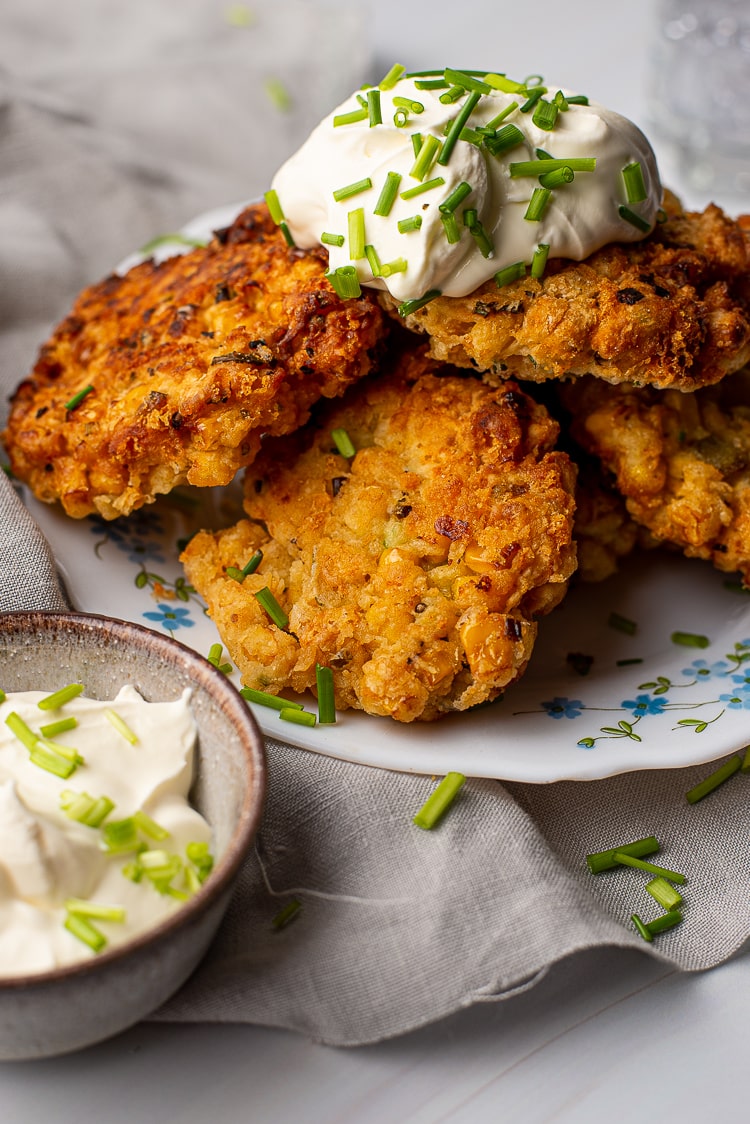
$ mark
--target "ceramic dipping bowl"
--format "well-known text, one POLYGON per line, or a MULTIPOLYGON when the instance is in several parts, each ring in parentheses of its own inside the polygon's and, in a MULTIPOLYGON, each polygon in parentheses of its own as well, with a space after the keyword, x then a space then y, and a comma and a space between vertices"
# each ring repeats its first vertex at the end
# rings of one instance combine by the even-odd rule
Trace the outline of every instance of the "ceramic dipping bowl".
POLYGON ((112 699, 123 684, 130 683, 149 701, 176 700, 188 686, 192 692, 191 707, 198 729, 195 776, 189 800, 211 825, 214 869, 197 893, 167 919, 145 933, 81 962, 38 974, 3 978, 0 964, 0 1060, 35 1059, 74 1051, 116 1034, 153 1012, 178 989, 202 959, 225 913, 239 869, 251 847, 261 819, 266 783, 266 762, 262 735, 249 709, 229 680, 203 657, 173 639, 131 623, 78 613, 22 612, 0 615, 0 686, 7 693, 26 690, 54 691, 71 682, 84 683, 87 697, 112 699))

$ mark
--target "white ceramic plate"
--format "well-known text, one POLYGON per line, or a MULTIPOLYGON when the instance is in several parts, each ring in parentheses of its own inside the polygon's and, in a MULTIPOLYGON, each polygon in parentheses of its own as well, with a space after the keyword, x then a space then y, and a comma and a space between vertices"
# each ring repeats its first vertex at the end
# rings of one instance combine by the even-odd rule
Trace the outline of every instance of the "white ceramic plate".
MULTIPOLYGON (((678 767, 710 760, 742 747, 750 738, 750 596, 706 564, 656 552, 633 558, 619 575, 597 586, 578 586, 541 626, 536 648, 526 675, 500 702, 433 723, 402 724, 352 711, 342 712, 334 726, 302 727, 283 722, 273 710, 253 707, 264 733, 314 751, 382 768, 440 774, 453 769, 469 775, 533 782, 600 778, 629 770, 678 767), (685 646, 670 639, 676 631, 707 639, 706 647, 685 646), (613 614, 635 624, 634 635, 613 625, 613 614)), ((113 616, 165 631, 204 654, 220 639, 198 596, 186 583, 179 561, 180 542, 198 528, 227 526, 241 516, 239 485, 224 489, 181 489, 127 518, 109 523, 96 516, 78 522, 24 494, 24 500, 50 542, 75 609, 113 616)))
MULTIPOLYGON (((657 552, 631 559, 618 576, 598 586, 579 586, 541 626, 536 648, 526 675, 500 702, 434 723, 406 725, 352 711, 341 713, 335 726, 302 727, 281 721, 275 711, 253 707, 264 733, 310 750, 377 767, 439 775, 454 769, 469 775, 541 783, 567 779, 594 780, 630 770, 681 767, 714 759, 744 746, 750 737, 750 596, 707 564, 657 552), (672 641, 676 631, 705 639, 705 647, 692 647, 672 641), (612 625, 613 616, 635 623, 634 635, 612 625)), ((179 490, 126 519, 108 523, 96 516, 78 522, 24 494, 24 499, 50 542, 75 609, 114 616, 166 631, 205 655, 219 639, 199 597, 187 585, 179 563, 180 541, 197 529, 227 526, 241 516, 239 485, 223 489, 179 490)), ((183 233, 199 239, 232 220, 239 206, 219 208, 190 222, 183 233)), ((174 241, 156 251, 160 257, 181 249, 174 241)), ((135 254, 120 265, 122 270, 142 256, 135 254)))

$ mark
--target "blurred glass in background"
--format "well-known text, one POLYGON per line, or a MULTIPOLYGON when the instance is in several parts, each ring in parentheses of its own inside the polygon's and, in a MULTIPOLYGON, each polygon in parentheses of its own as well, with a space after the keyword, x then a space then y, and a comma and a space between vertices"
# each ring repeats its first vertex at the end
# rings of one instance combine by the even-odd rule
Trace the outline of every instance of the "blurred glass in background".
POLYGON ((659 0, 656 32, 651 71, 649 98, 650 115, 665 144, 670 144, 677 174, 685 187, 701 196, 731 200, 750 211, 750 0, 659 0))

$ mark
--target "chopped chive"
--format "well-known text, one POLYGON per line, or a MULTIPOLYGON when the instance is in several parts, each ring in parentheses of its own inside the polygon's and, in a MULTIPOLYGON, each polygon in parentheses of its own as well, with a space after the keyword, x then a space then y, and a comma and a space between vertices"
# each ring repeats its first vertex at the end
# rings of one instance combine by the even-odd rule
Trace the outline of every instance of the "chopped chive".
POLYGON ((71 790, 65 790, 60 796, 60 805, 66 816, 75 821, 93 828, 98 828, 115 807, 114 802, 106 796, 95 798, 85 792, 77 793, 71 790))
POLYGON ((464 199, 472 192, 473 188, 469 183, 462 181, 457 186, 439 205, 439 210, 443 213, 453 213, 464 199))
POLYGON ((710 641, 705 635, 697 634, 681 631, 676 631, 671 634, 671 642, 677 645, 689 647, 705 648, 710 646, 710 641))
POLYGON ((742 758, 741 770, 744 774, 750 772, 750 746, 745 747, 743 759, 742 758))
POLYGON ((636 634, 638 626, 636 622, 614 611, 609 614, 608 623, 609 627, 631 636, 636 634))
POLYGON ((444 185, 445 181, 443 177, 436 177, 428 181, 425 181, 413 187, 408 188, 400 193, 400 197, 405 200, 411 199, 420 194, 427 191, 444 185))
POLYGON ((365 244, 364 249, 364 255, 370 268, 373 278, 382 276, 382 268, 380 260, 375 247, 371 244, 365 244))
POLYGON ((424 112, 425 107, 423 103, 409 98, 399 97, 393 97, 392 101, 394 105, 408 110, 413 113, 418 115, 424 112))
POLYGON ((541 98, 537 102, 532 114, 532 121, 536 126, 544 131, 552 131, 556 123, 560 110, 560 105, 553 101, 549 102, 541 98))
POLYGON ((640 162, 634 161, 625 166, 622 170, 622 175, 628 204, 633 204, 641 202, 647 198, 647 194, 644 181, 642 169, 640 162))
POLYGON ((678 884, 684 884, 686 880, 685 876, 682 874, 643 860, 628 853, 617 850, 612 856, 617 864, 624 865, 650 873, 656 876, 660 876, 678 884))
POLYGON ((263 550, 257 549, 248 561, 243 568, 229 567, 226 568, 227 575, 233 578, 241 584, 246 577, 254 573, 258 568, 263 558, 263 550))
POLYGON ((618 212, 621 218, 641 231, 647 233, 651 231, 651 226, 649 222, 625 205, 618 206, 618 212))
POLYGON ((418 79, 414 81, 415 88, 421 90, 429 90, 444 89, 448 87, 448 84, 444 78, 435 78, 431 79, 418 79))
POLYGON ((379 88, 368 90, 367 95, 369 124, 370 128, 382 124, 381 92, 379 88))
POLYGON ((527 100, 521 105, 520 110, 523 113, 530 113, 541 99, 545 90, 543 86, 537 86, 537 87, 527 90, 527 100))
POLYGON ((543 276, 546 266, 550 249, 550 245, 545 243, 539 243, 535 249, 533 255, 530 269, 530 273, 533 278, 539 279, 543 276))
POLYGON ((119 820, 109 821, 102 825, 102 848, 109 853, 122 853, 136 850, 140 843, 134 817, 130 816, 119 820))
POLYGON ((221 643, 213 643, 210 647, 207 659, 213 666, 218 667, 223 653, 223 648, 221 643))
POLYGON ((514 178, 532 176, 538 176, 555 170, 560 167, 568 166, 575 172, 594 172, 596 165, 596 158, 550 158, 513 162, 509 166, 509 175, 514 178))
POLYGON ((415 133, 411 135, 412 148, 415 158, 418 156, 423 142, 423 138, 421 133, 415 133))
POLYGON ((428 291, 419 298, 416 298, 402 302, 398 307, 398 315, 404 318, 417 311, 433 300, 441 295, 441 291, 437 289, 428 291))
POLYGON ((124 907, 104 904, 77 898, 68 898, 64 904, 68 912, 79 917, 90 918, 115 922, 124 922, 126 916, 124 907))
POLYGON ((271 923, 274 929, 279 930, 288 925, 299 912, 301 908, 301 902, 295 898, 290 901, 280 910, 275 915, 272 919, 271 923))
POLYGON ((575 173, 568 165, 540 176, 539 179, 540 185, 547 188, 555 188, 564 185, 573 181, 575 173))
POLYGON ((365 257, 365 231, 364 208, 360 207, 349 211, 347 216, 348 224, 349 257, 354 261, 359 260, 365 257))
POLYGON ((83 692, 84 688, 82 684, 75 683, 70 684, 47 696, 38 701, 37 705, 40 710, 52 710, 57 709, 66 703, 77 697, 83 692))
POLYGON ((81 403, 94 389, 93 385, 89 384, 66 402, 64 407, 67 411, 71 411, 77 408, 81 403))
POLYGON ((279 711, 279 718, 285 721, 305 726, 312 727, 316 725, 316 716, 311 712, 290 707, 286 707, 279 711))
POLYGON ((295 243, 289 227, 286 221, 282 221, 278 225, 281 232, 287 245, 291 248, 295 248, 295 243))
POLYGON ((620 667, 624 666, 637 665, 643 663, 643 658, 630 658, 628 659, 621 659, 616 661, 616 666, 620 667))
POLYGON ((646 923, 645 927, 652 937, 657 934, 671 928, 680 923, 683 919, 683 915, 679 909, 673 909, 646 923))
POLYGON ((657 876, 649 881, 645 887, 646 891, 667 911, 671 910, 679 906, 683 900, 682 896, 666 879, 661 876, 657 876))
POLYGON ((37 741, 36 745, 30 750, 29 759, 35 765, 63 779, 67 779, 75 770, 78 764, 77 757, 71 757, 58 753, 44 745, 41 741, 37 741))
POLYGON ((269 210, 272 219, 277 225, 286 220, 277 193, 275 189, 271 189, 265 193, 264 198, 269 210))
POLYGON ((327 245, 331 245, 339 247, 343 246, 345 240, 344 235, 327 232, 321 232, 320 239, 321 243, 327 245))
POLYGON ((380 270, 382 277, 387 278, 391 276, 395 273, 405 272, 409 266, 405 258, 401 257, 385 263, 381 263, 380 270))
POLYGON ((41 747, 56 755, 74 763, 75 765, 82 764, 84 760, 75 748, 63 745, 59 743, 41 736, 34 750, 37 750, 41 747))
POLYGON ((369 119, 369 112, 367 108, 361 107, 358 109, 334 116, 333 121, 333 127, 340 127, 369 119))
POLYGON ((468 229, 483 257, 488 258, 492 257, 494 252, 494 246, 482 223, 478 218, 476 210, 472 208, 464 211, 464 223, 468 229))
POLYGON ((340 188, 333 191, 333 197, 335 201, 340 202, 369 189, 372 187, 372 183, 371 178, 367 177, 360 180, 340 188))
POLYGON ((395 86, 405 73, 405 67, 401 64, 394 64, 379 83, 378 88, 383 91, 390 90, 395 86))
POLYGON ((356 268, 351 265, 337 267, 334 271, 324 274, 338 296, 342 299, 358 298, 361 294, 361 288, 356 268))
POLYGON ((133 817, 136 827, 144 834, 154 840, 159 841, 168 838, 170 834, 168 830, 154 820, 141 809, 135 812, 133 817))
POLYGON ((17 739, 21 741, 28 750, 33 750, 39 740, 38 735, 34 733, 22 718, 15 712, 10 712, 5 719, 6 724, 17 739))
POLYGON ((54 738, 59 734, 68 731, 77 727, 78 723, 77 717, 69 716, 48 724, 41 726, 40 731, 41 735, 46 738, 54 738))
POLYGON ((436 162, 443 166, 447 165, 462 130, 483 94, 477 91, 473 91, 468 96, 466 101, 452 122, 450 129, 444 140, 441 150, 436 162))
POLYGON ((551 190, 540 186, 534 189, 526 211, 523 218, 531 222, 536 222, 541 220, 547 207, 552 194, 551 190))
POLYGON ((4 702, 6 699, 6 693, 0 689, 0 703, 4 702))
POLYGON ((554 103, 563 111, 568 111, 569 105, 567 98, 560 89, 554 94, 554 103))
POLYGON ((346 429, 340 427, 332 429, 331 437, 337 450, 342 457, 349 458, 355 457, 356 449, 346 429))
POLYGON ((440 95, 439 101, 444 104, 452 104, 457 101, 465 95, 467 91, 462 85, 456 84, 446 89, 444 93, 440 95))
POLYGON ((465 90, 477 92, 481 94, 490 94, 493 88, 485 81, 481 80, 466 72, 449 68, 446 68, 444 74, 446 81, 458 85, 462 86, 465 90))
POLYGON ((507 266, 501 269, 494 274, 494 279, 497 287, 502 287, 506 285, 522 278, 526 276, 526 263, 522 261, 518 261, 507 266))
POLYGON ((717 788, 742 767, 743 762, 739 755, 735 755, 686 793, 688 803, 695 804, 717 788))
POLYGON ((518 101, 512 101, 508 106, 487 122, 485 128, 492 131, 497 130, 502 123, 514 110, 518 108, 518 101))
POLYGON ((258 591, 254 595, 259 604, 265 611, 275 625, 281 629, 285 629, 288 624, 288 616, 282 608, 268 587, 264 587, 258 591))
POLYGON ((626 854, 633 857, 641 857, 655 853, 660 850, 660 845, 655 836, 650 836, 616 847, 589 854, 585 857, 590 873, 596 874, 606 870, 615 868, 618 864, 614 857, 615 853, 626 854))
POLYGON ((449 772, 428 798, 413 818, 413 824, 425 830, 431 830, 454 800, 466 780, 465 776, 458 772, 449 772))
POLYGON ((283 113, 287 112, 292 108, 293 100, 289 90, 279 78, 271 77, 265 80, 263 86, 265 92, 269 99, 276 109, 283 113))
POLYGON ((525 93, 525 85, 510 79, 505 74, 489 73, 484 75, 484 81, 494 89, 498 90, 505 93, 525 93))
POLYGON ((449 212, 440 214, 441 223, 443 227, 446 238, 449 244, 454 244, 460 242, 461 232, 457 220, 454 214, 449 212))
POLYGON ((373 210, 373 214, 383 217, 388 217, 397 196, 402 177, 399 173, 392 172, 387 173, 386 179, 376 204, 373 210))
POLYGON ((441 143, 439 139, 432 134, 428 134, 424 139, 413 165, 409 173, 412 178, 422 181, 430 170, 435 162, 439 157, 441 150, 441 143))
POLYGON ((524 142, 524 135, 514 124, 508 123, 496 132, 485 136, 483 142, 485 148, 494 156, 499 156, 524 142))
POLYGON ((303 704, 290 701, 279 696, 251 688, 243 687, 239 689, 241 695, 247 701, 268 707, 272 709, 280 710, 284 708, 294 708, 303 709, 303 704))
POLYGON ((104 715, 114 728, 131 744, 135 744, 139 741, 136 735, 117 712, 110 708, 105 708, 104 715))
POLYGON ((333 675, 331 668, 316 663, 316 684, 318 696, 318 723, 323 724, 336 724, 336 718, 333 675))
POLYGON ((568 105, 589 105, 589 98, 585 95, 568 95, 566 98, 568 105))
POLYGON ((397 108, 394 113, 393 118, 393 122, 395 127, 400 129, 405 127, 409 122, 409 115, 407 110, 403 108, 397 108))
POLYGON ((107 940, 103 933, 83 917, 69 913, 63 922, 64 926, 72 935, 92 949, 96 953, 100 952, 107 944, 107 940))
POLYGON ((422 216, 416 215, 398 221, 397 226, 399 232, 404 234, 420 230, 422 223, 422 216))
POLYGON ((649 930, 646 925, 637 914, 633 914, 631 917, 632 922, 643 939, 649 943, 653 941, 653 935, 649 930))
POLYGON ((191 841, 186 846, 186 856, 190 862, 196 867, 200 883, 204 882, 213 869, 214 863, 214 859, 210 851, 208 843, 201 841, 191 841))

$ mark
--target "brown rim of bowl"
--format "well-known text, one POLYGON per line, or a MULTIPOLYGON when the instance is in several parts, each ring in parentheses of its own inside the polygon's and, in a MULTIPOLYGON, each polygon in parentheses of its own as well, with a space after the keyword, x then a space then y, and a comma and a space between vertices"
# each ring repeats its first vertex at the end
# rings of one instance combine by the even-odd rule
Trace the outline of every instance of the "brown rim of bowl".
POLYGON ((145 646, 176 665, 215 699, 236 728, 254 778, 245 795, 237 827, 224 854, 207 881, 188 902, 156 926, 122 944, 89 959, 42 972, 4 978, 0 977, 0 989, 28 987, 35 984, 49 984, 96 971, 101 966, 124 958, 140 947, 168 939, 172 932, 202 915, 226 890, 238 872, 260 823, 266 794, 267 770, 263 736, 248 706, 228 679, 203 656, 176 640, 131 622, 99 615, 56 611, 19 611, 0 614, 0 640, 6 633, 17 632, 20 623, 31 632, 53 631, 71 634, 84 632, 95 638, 104 633, 136 646, 145 646))

